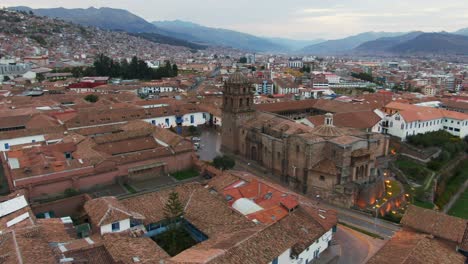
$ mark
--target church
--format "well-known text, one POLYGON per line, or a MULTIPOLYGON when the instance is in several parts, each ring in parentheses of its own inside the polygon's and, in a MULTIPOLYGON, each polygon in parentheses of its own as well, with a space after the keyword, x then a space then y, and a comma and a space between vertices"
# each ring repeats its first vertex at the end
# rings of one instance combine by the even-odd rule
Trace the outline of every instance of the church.
POLYGON ((339 128, 333 125, 333 114, 327 114, 323 125, 317 126, 313 128, 276 114, 267 112, 257 111, 253 104, 253 88, 248 79, 241 72, 235 72, 225 83, 223 94, 222 152, 242 156, 261 166, 291 188, 312 197, 319 197, 331 203, 347 207, 358 206, 362 208, 373 203, 383 195, 385 190, 384 177, 378 162, 388 154, 389 142, 388 137, 382 134, 372 133, 350 128, 339 128))

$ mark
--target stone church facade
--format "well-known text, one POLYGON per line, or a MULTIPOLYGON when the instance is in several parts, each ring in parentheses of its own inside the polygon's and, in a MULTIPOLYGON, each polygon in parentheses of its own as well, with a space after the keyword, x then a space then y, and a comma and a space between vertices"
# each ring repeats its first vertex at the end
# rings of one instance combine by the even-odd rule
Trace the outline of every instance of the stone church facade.
POLYGON ((354 129, 337 128, 333 124, 333 114, 327 114, 323 125, 312 128, 295 122, 285 117, 270 113, 255 111, 253 105, 253 91, 248 79, 236 71, 225 84, 223 98, 222 150, 242 156, 259 164, 292 188, 310 196, 320 197, 332 203, 348 207, 357 206, 364 207, 375 202, 385 192, 383 176, 379 169, 377 160, 387 155, 388 151, 388 139, 385 135, 374 133, 369 133, 354 129))

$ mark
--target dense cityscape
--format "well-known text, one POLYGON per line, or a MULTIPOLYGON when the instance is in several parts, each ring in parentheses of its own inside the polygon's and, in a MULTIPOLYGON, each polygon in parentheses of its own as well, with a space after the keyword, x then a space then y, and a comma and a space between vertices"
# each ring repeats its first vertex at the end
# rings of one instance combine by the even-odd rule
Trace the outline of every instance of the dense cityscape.
POLYGON ((0 6, 0 263, 113 263, 307 264, 402 263, 468 263, 468 28, 452 32, 380 32, 364 33, 340 39, 302 41, 268 38, 180 21, 149 22, 127 11, 109 8, 69 9, 39 9, 0 6))

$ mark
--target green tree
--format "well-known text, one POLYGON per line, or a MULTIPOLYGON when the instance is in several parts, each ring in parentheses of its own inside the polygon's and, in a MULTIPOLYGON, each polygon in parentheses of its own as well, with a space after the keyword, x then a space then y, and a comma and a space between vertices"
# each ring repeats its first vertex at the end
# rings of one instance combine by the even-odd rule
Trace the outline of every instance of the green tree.
POLYGON ((213 161, 213 165, 217 168, 224 171, 224 170, 228 170, 233 168, 235 165, 235 161, 232 157, 224 155, 223 156, 219 156, 215 157, 213 161))
POLYGON ((194 136, 198 134, 198 130, 196 126, 191 125, 191 127, 190 125, 188 129, 190 134, 190 135, 194 136))
POLYGON ((246 57, 242 57, 239 59, 239 63, 247 63, 247 58, 246 57))
POLYGON ((11 80, 9 76, 4 76, 3 79, 4 82, 7 82, 11 80))
POLYGON ((84 98, 84 100, 88 101, 89 102, 94 103, 98 101, 99 99, 99 97, 97 95, 93 94, 88 94, 90 95, 86 95, 84 98))
POLYGON ((173 77, 177 77, 178 75, 178 67, 175 63, 174 65, 173 63, 172 68, 173 77))
POLYGON ((45 78, 44 74, 40 73, 39 73, 37 74, 36 75, 36 80, 41 83, 42 82, 46 79, 45 78))
POLYGON ((163 209, 164 216, 167 221, 172 222, 176 221, 182 217, 184 213, 184 209, 182 204, 179 199, 179 196, 177 192, 172 191, 169 195, 169 197, 163 209))
POLYGON ((172 191, 169 195, 169 197, 163 209, 164 216, 167 223, 167 230, 164 235, 166 242, 167 250, 171 255, 175 255, 176 253, 181 251, 180 249, 181 245, 179 243, 178 239, 181 235, 181 227, 177 225, 179 219, 183 218, 184 210, 183 206, 179 199, 179 196, 177 192, 172 191))

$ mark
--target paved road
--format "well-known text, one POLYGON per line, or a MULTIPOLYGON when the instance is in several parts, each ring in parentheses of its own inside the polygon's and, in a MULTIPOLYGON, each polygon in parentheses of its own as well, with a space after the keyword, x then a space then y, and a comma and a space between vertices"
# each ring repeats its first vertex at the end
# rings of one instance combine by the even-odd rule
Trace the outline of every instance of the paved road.
POLYGON ((371 237, 341 225, 339 225, 336 232, 334 236, 335 241, 341 246, 341 256, 338 261, 338 264, 356 264, 363 263, 367 262, 369 258, 375 254, 387 241, 371 237))
POLYGON ((356 264, 363 263, 367 256, 369 252, 369 245, 366 239, 363 238, 360 233, 348 228, 343 226, 339 226, 334 236, 336 241, 341 247, 341 255, 338 261, 338 264, 356 264))
POLYGON ((213 129, 203 129, 200 138, 200 145, 201 147, 197 152, 201 160, 208 161, 212 161, 216 156, 221 154, 220 150, 221 146, 221 139, 220 132, 217 131, 213 129))

